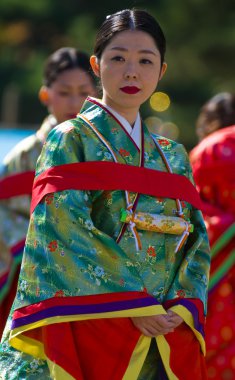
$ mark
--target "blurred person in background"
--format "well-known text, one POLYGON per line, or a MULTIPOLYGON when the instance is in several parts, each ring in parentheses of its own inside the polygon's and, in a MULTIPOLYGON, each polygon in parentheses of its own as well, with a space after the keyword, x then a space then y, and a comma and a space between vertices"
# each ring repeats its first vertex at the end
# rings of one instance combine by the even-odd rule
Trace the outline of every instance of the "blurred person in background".
POLYGON ((196 132, 200 142, 190 153, 190 158, 193 170, 194 178, 204 204, 203 212, 212 250, 212 259, 210 279, 207 323, 206 334, 208 378, 215 380, 230 380, 235 379, 235 265, 235 94, 229 93, 219 93, 208 101, 202 108, 196 124, 196 132))
POLYGON ((11 176, 13 183, 6 196, 9 199, 0 200, 0 218, 1 222, 0 227, 0 334, 1 336, 13 300, 15 296, 18 275, 29 219, 29 213, 31 197, 27 195, 23 196, 11 196, 11 192, 16 189, 20 192, 25 183, 29 178, 29 191, 34 174, 37 159, 49 132, 58 124, 75 117, 79 111, 84 101, 88 95, 96 95, 96 85, 94 76, 90 66, 89 57, 86 53, 71 47, 62 47, 50 55, 46 61, 44 67, 43 84, 39 92, 40 101, 47 107, 49 114, 43 122, 41 126, 36 133, 24 139, 15 146, 4 158, 0 181, 11 176), (32 173, 32 176, 28 177, 22 176, 23 173, 32 173))
POLYGON ((210 259, 208 239, 200 209, 200 198, 192 182, 190 163, 184 147, 176 142, 150 133, 141 119, 139 108, 154 92, 167 67, 164 59, 166 43, 163 32, 157 21, 147 12, 135 9, 121 11, 108 16, 98 31, 91 65, 95 74, 102 81, 103 99, 88 97, 76 118, 54 128, 50 133, 37 163, 29 227, 16 298, 3 335, 0 358, 0 372, 3 379, 47 379, 122 380, 205 379, 204 338, 204 327, 210 259))

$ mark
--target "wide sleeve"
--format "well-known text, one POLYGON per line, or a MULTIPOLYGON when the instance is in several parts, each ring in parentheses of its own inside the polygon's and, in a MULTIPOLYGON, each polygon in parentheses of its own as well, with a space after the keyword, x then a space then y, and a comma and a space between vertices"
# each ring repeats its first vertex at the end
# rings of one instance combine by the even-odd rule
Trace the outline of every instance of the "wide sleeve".
MULTIPOLYGON (((30 196, 24 195, 10 197, 10 194, 7 194, 8 198, 0 200, 0 279, 0 302, 6 298, 11 288, 12 281, 18 266, 21 262, 25 240, 29 222, 30 196)), ((13 181, 13 189, 20 186, 20 177, 21 173, 35 170, 36 161, 40 151, 41 145, 37 140, 36 135, 32 135, 18 143, 4 158, 0 178, 0 183, 9 177, 11 177, 13 181)))
MULTIPOLYGON (((194 331, 202 345, 204 348, 204 342, 203 342, 205 318, 207 307, 207 299, 210 264, 210 251, 208 238, 203 218, 201 211, 192 207, 191 211, 190 220, 194 226, 194 230, 190 235, 185 245, 182 249, 182 260, 175 275, 174 279, 168 291, 166 298, 165 307, 170 308, 182 317, 187 325, 194 331)), ((189 179, 194 183, 191 167, 186 153, 185 153, 187 161, 189 179)))

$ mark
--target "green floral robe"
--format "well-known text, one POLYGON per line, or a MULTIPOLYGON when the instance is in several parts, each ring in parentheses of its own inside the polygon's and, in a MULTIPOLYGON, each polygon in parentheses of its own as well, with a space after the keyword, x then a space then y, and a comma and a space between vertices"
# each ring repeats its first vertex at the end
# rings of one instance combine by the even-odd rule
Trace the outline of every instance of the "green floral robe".
MULTIPOLYGON (((168 301, 186 299, 197 299, 203 303, 205 313, 206 308, 209 262, 209 252, 207 236, 201 212, 185 201, 181 202, 184 215, 194 226, 194 230, 182 248, 174 253, 181 236, 145 231, 138 231, 143 248, 137 250, 132 232, 128 227, 122 231, 123 224, 120 220, 120 210, 127 207, 124 191, 82 191, 67 189, 46 196, 36 208, 31 217, 15 303, 13 310, 26 307, 56 297, 72 297, 121 292, 146 292, 162 304, 168 301)), ((160 136, 150 134, 144 124, 142 134, 142 146, 139 152, 135 144, 119 123, 102 106, 88 98, 81 112, 95 127, 98 133, 94 132, 82 119, 78 118, 64 123, 53 129, 44 145, 37 167, 36 177, 52 166, 88 161, 113 161, 112 155, 100 138, 101 134, 115 153, 121 164, 140 166, 142 156, 142 164, 146 168, 162 171, 167 171, 165 162, 156 147, 157 143, 167 160, 173 172, 187 177, 192 181, 191 169, 185 149, 182 145, 160 136)), ((0 369, 4 379, 24 379, 27 373, 27 379, 47 379, 50 375, 45 361, 20 353, 8 345, 11 318, 5 331, 0 362, 0 369)), ((142 194, 138 195, 131 193, 131 200, 137 204, 136 211, 162 215, 177 215, 176 200, 167 198, 157 198, 142 194)))

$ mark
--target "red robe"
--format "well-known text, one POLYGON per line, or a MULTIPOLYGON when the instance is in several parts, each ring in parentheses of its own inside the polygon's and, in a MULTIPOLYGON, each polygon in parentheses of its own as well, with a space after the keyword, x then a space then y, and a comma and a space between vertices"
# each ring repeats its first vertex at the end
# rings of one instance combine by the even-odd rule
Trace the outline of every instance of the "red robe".
POLYGON ((212 250, 212 257, 209 293, 208 310, 206 329, 207 360, 208 374, 209 379, 217 380, 230 379, 235 379, 235 297, 234 293, 235 285, 235 177, 235 126, 231 126, 217 131, 207 137, 191 151, 190 158, 197 187, 204 202, 203 213, 205 220, 212 250))

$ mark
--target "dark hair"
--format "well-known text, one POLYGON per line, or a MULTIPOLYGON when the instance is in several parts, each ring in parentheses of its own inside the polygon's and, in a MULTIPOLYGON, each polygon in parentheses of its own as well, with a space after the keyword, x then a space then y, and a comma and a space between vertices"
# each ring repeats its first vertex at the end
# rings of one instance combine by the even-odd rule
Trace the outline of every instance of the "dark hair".
POLYGON ((214 130, 209 128, 212 123, 217 124, 215 129, 219 129, 227 127, 235 124, 235 94, 224 92, 216 95, 209 100, 204 105, 201 109, 196 125, 197 132, 200 133, 201 137, 204 137, 213 132, 214 130))
POLYGON ((119 32, 130 30, 135 30, 142 31, 147 33, 153 38, 160 53, 161 57, 161 65, 164 61, 166 46, 166 42, 164 34, 160 26, 156 20, 147 12, 143 10, 133 9, 134 10, 127 9, 118 12, 106 17, 106 19, 101 26, 97 33, 95 45, 94 49, 94 53, 99 60, 105 48, 112 38, 119 32))
POLYGON ((78 68, 86 72, 91 78, 95 85, 95 79, 90 65, 89 56, 85 52, 79 51, 74 48, 70 47, 64 47, 57 50, 52 54, 48 57, 45 63, 43 77, 43 83, 48 87, 50 87, 52 83, 56 80, 59 74, 67 70, 78 68))

